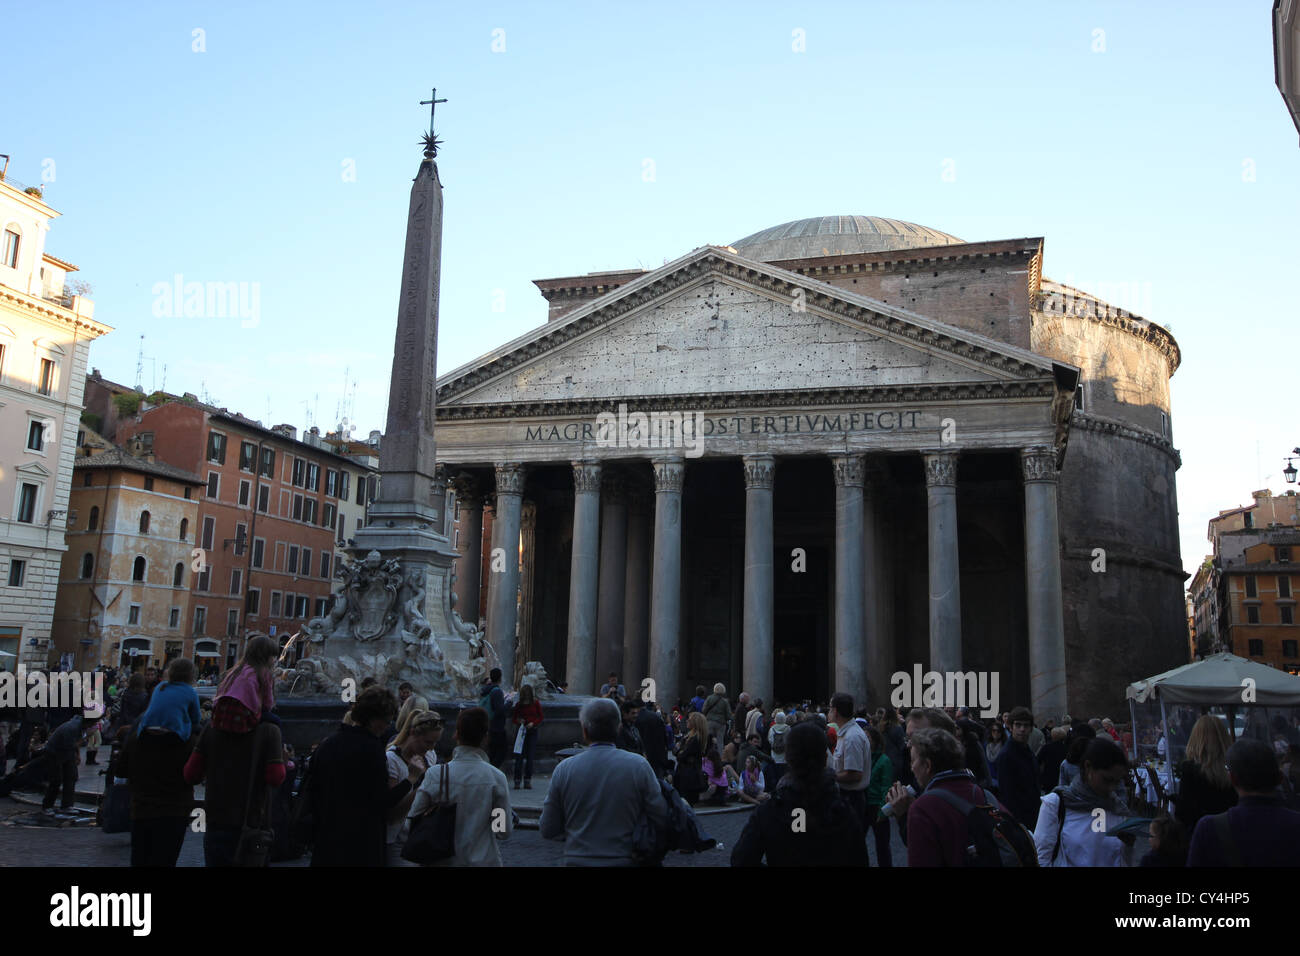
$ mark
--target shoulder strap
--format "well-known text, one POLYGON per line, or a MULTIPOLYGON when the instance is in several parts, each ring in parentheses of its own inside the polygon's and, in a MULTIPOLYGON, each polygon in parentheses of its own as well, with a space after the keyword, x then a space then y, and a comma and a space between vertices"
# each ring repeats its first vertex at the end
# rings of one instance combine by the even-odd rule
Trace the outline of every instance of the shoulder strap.
POLYGON ((1050 862, 1054 863, 1061 850, 1064 823, 1067 811, 1064 805, 1063 798, 1062 788, 1058 787, 1051 792, 1058 797, 1057 811, 1058 821, 1057 826, 1056 843, 1053 850, 1050 862))
POLYGON ((1241 867, 1245 865, 1240 848, 1232 831, 1228 811, 1214 816, 1214 827, 1218 841, 1227 860, 1227 865, 1233 867, 1241 867))
POLYGON ((939 797, 961 812, 963 816, 968 815, 975 805, 942 788, 935 788, 926 792, 939 797))

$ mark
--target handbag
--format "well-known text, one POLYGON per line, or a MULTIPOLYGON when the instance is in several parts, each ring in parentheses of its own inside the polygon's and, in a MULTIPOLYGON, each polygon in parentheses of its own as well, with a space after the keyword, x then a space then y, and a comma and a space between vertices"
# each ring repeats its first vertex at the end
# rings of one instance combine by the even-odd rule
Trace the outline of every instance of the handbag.
POLYGON ((429 865, 455 856, 455 837, 456 805, 450 801, 448 774, 448 764, 442 764, 437 802, 412 822, 407 840, 403 846, 400 856, 405 860, 422 865, 429 865))
POLYGON ((250 770, 249 788, 246 814, 233 860, 233 865, 239 867, 264 867, 268 865, 274 838, 274 832, 267 823, 269 788, 263 786, 261 798, 253 806, 253 795, 257 786, 259 745, 255 739, 250 770), (249 821, 249 815, 256 809, 256 816, 253 823, 249 821))
POLYGON ((518 755, 523 754, 526 729, 524 724, 520 724, 517 730, 513 748, 513 754, 518 755))

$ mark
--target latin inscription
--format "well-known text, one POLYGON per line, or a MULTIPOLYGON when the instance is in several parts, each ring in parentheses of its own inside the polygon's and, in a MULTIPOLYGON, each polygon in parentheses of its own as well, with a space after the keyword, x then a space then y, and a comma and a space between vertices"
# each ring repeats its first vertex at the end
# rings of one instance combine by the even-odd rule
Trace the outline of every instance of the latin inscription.
MULTIPOLYGON (((809 434, 907 430, 916 430, 921 412, 911 410, 843 412, 836 414, 802 414, 715 416, 702 417, 700 429, 703 437, 809 434)), ((602 437, 597 431, 599 423, 586 421, 526 426, 525 440, 529 442, 596 441, 602 437)), ((691 415, 687 413, 681 417, 686 422, 691 422, 691 415)))

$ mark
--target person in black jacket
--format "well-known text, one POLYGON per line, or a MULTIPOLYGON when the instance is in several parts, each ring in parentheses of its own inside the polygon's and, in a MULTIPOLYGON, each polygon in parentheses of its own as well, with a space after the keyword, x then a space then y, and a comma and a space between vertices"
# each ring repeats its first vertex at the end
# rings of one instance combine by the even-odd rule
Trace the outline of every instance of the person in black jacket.
POLYGON ((1037 822, 1041 798, 1038 766, 1034 755, 1028 745, 1028 738, 1033 729, 1032 713, 1021 705, 1010 712, 1011 732, 1010 738, 998 758, 997 778, 1000 799, 1017 821, 1032 831, 1037 822))
POLYGON ((1066 739, 1068 732, 1064 726, 1051 728, 1050 739, 1043 747, 1036 756, 1039 766, 1039 788, 1041 793, 1051 792, 1058 786, 1060 767, 1067 754, 1066 739))
POLYGON ((1237 805, 1237 794, 1230 781, 1227 765, 1227 752, 1231 744, 1224 722, 1217 717, 1207 714, 1199 718, 1193 728, 1185 751, 1186 759, 1177 765, 1176 771, 1179 781, 1178 791, 1174 798, 1174 815, 1190 835, 1194 832, 1197 824, 1203 816, 1224 812, 1237 805))
POLYGON ((668 762, 667 727, 654 701, 646 701, 635 721, 636 728, 640 736, 644 749, 644 754, 658 778, 663 779, 668 771, 668 762))
POLYGON ((320 744, 312 758, 312 771, 308 785, 313 815, 313 839, 312 866, 384 866, 386 861, 386 829, 388 812, 423 778, 426 768, 424 758, 416 754, 408 763, 408 778, 390 788, 382 735, 398 711, 396 699, 390 691, 376 685, 361 692, 350 713, 351 722, 343 724, 337 732, 320 744))
POLYGON ((758 866, 765 860, 769 866, 868 866, 869 862, 862 825, 857 815, 840 795, 832 772, 826 767, 827 735, 811 721, 796 726, 788 733, 786 749, 787 769, 772 798, 761 804, 747 823, 732 852, 731 866, 758 866))

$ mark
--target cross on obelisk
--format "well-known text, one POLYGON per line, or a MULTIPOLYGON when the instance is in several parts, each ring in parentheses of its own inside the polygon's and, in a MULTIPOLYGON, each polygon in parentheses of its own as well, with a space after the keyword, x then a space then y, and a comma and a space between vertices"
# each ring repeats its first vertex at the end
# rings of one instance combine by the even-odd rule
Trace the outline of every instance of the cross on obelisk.
POLYGON ((434 128, 434 114, 437 104, 447 102, 446 98, 440 99, 436 98, 436 88, 431 89, 431 100, 427 101, 420 101, 420 105, 430 105, 431 109, 430 124, 430 133, 434 128))

